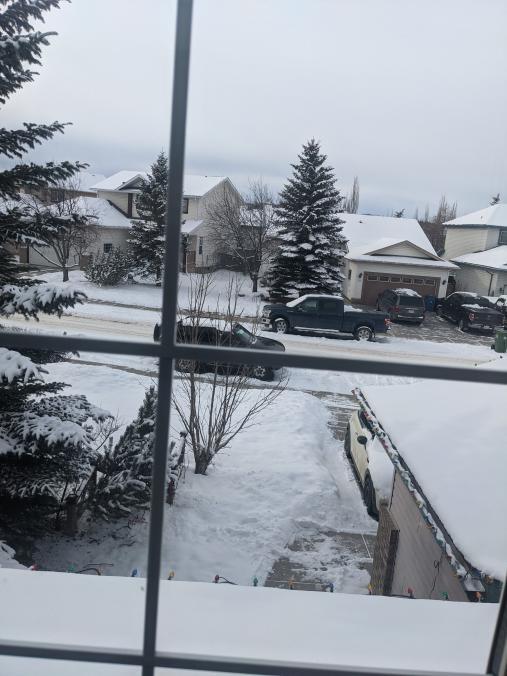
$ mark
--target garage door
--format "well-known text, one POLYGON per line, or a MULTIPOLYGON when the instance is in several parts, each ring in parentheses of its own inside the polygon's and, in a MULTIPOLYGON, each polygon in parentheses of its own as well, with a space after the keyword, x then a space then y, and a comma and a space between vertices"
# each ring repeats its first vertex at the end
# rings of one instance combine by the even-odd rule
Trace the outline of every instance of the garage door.
POLYGON ((392 273, 365 272, 363 275, 363 282, 361 300, 364 304, 374 306, 380 293, 386 289, 406 288, 413 289, 423 296, 429 295, 434 296, 438 295, 440 280, 438 277, 428 277, 409 275, 403 275, 392 273))

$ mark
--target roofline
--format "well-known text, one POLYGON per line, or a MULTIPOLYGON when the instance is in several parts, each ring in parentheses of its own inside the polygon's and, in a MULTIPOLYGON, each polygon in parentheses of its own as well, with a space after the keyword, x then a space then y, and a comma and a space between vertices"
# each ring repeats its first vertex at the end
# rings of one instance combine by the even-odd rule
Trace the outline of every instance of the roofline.
MULTIPOLYGON (((425 263, 420 265, 423 267, 437 267, 441 269, 454 269, 458 267, 456 264, 449 262, 444 259, 428 259, 426 265, 426 259, 420 259, 418 260, 425 261, 425 263), (439 263, 439 266, 432 265, 432 263, 439 263)), ((347 253, 343 258, 355 262, 373 263, 374 264, 378 261, 370 261, 372 260, 365 261, 347 253)), ((398 261, 391 261, 387 262, 379 259, 378 263, 382 263, 390 265, 417 265, 413 263, 408 263, 402 260, 398 261)), ((371 256, 371 258, 377 258, 381 259, 383 255, 373 256, 369 254, 356 254, 356 256, 371 256)))
POLYGON ((411 240, 406 239, 404 240, 400 240, 387 245, 378 249, 375 249, 371 252, 367 252, 362 255, 369 255, 373 252, 380 252, 390 247, 396 246, 400 244, 408 244, 412 246, 416 249, 432 256, 433 256, 433 260, 437 260, 441 261, 442 260, 436 253, 434 254, 420 246, 412 242, 411 240))
POLYGON ((382 426, 361 390, 357 388, 353 392, 363 411, 369 415, 374 425, 376 435, 394 466, 404 484, 411 494, 415 503, 429 527, 439 547, 458 577, 462 581, 471 573, 477 573, 495 578, 487 573, 482 572, 469 562, 455 543, 428 499, 392 440, 382 426), (451 555, 447 549, 446 544, 452 551, 451 555), (421 499, 416 499, 415 492, 421 499))
POLYGON ((461 265, 484 269, 488 271, 497 272, 503 272, 507 273, 507 265, 503 268, 495 268, 487 265, 462 261, 456 261, 455 263, 458 267, 463 266, 461 265))
POLYGON ((448 222, 450 223, 443 223, 444 228, 462 228, 460 227, 482 229, 486 228, 500 229, 504 228, 507 229, 507 225, 485 224, 460 223, 456 224, 457 223, 448 222))
MULTIPOLYGON (((199 198, 203 197, 223 183, 228 182, 231 188, 241 197, 241 195, 230 179, 227 177, 216 177, 221 179, 218 183, 211 187, 205 192, 199 195, 183 191, 183 198, 199 198)), ((127 181, 118 188, 102 188, 94 189, 95 191, 116 192, 129 192, 138 193, 140 192, 139 188, 134 188, 128 189, 128 185, 140 177, 143 178, 140 172, 136 176, 127 181)))

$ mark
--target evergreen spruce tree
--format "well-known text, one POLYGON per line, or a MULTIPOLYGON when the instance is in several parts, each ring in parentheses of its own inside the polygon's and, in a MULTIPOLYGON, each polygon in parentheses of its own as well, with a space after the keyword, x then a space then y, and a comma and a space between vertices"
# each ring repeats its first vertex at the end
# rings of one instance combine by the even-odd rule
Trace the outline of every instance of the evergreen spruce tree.
MULTIPOLYGON (((64 383, 45 383, 42 364, 62 357, 56 352, 27 350, 22 353, 0 346, 0 497, 2 504, 0 519, 4 519, 9 501, 37 507, 35 512, 40 513, 42 504, 54 508, 75 483, 88 476, 94 456, 94 431, 110 414, 91 405, 84 397, 59 395, 64 383)), ((18 313, 35 319, 39 313, 60 315, 65 309, 85 300, 84 294, 78 291, 23 278, 9 248, 12 242, 46 244, 40 231, 40 223, 21 198, 21 190, 57 184, 70 178, 86 165, 76 162, 36 164, 22 161, 24 156, 37 145, 64 131, 65 124, 55 122, 48 125, 25 123, 21 129, 14 130, 0 129, 0 160, 4 166, 14 160, 21 161, 0 173, 0 317, 18 313)), ((26 83, 31 82, 36 74, 31 68, 41 64, 42 47, 49 44, 48 38, 55 33, 35 31, 32 25, 34 21, 43 21, 46 12, 59 6, 62 0, 2 0, 0 15, 0 107, 26 83)))
POLYGON ((293 164, 293 174, 282 190, 276 212, 281 228, 280 235, 281 243, 269 274, 272 298, 285 299, 311 293, 334 293, 340 290, 342 276, 340 270, 347 240, 341 233, 339 210, 343 198, 335 187, 335 180, 332 168, 325 165, 327 157, 320 152, 320 144, 313 139, 304 145, 297 164, 293 164))
MULTIPOLYGON (((61 313, 63 309, 83 300, 83 294, 65 292, 52 285, 35 285, 33 281, 19 279, 19 268, 15 263, 8 246, 11 242, 44 244, 40 236, 38 221, 20 198, 20 190, 40 187, 66 180, 86 166, 77 162, 66 162, 39 164, 21 162, 0 172, 0 316, 19 312, 27 316, 35 316, 40 311, 47 313, 61 313)), ((32 25, 33 21, 43 21, 45 12, 60 6, 61 0, 38 0, 32 3, 21 0, 3 0, 0 15, 0 107, 27 82, 32 82, 36 73, 29 68, 41 64, 42 47, 49 44, 48 38, 55 33, 35 31, 32 25)), ((37 145, 64 131, 65 124, 55 122, 48 125, 25 123, 21 129, 14 130, 0 129, 0 161, 21 160, 26 153, 37 145)))
POLYGON ((95 511, 105 519, 120 518, 129 514, 134 509, 149 508, 151 496, 151 478, 153 458, 154 433, 157 399, 155 389, 152 385, 147 391, 136 418, 127 428, 111 453, 107 453, 100 465, 101 476, 95 492, 95 511))
POLYGON ((143 182, 136 200, 136 208, 141 220, 132 221, 130 244, 133 260, 136 268, 143 277, 154 276, 157 282, 161 281, 164 250, 165 230, 166 198, 168 183, 168 173, 167 158, 164 152, 161 152, 152 166, 150 175, 143 182))

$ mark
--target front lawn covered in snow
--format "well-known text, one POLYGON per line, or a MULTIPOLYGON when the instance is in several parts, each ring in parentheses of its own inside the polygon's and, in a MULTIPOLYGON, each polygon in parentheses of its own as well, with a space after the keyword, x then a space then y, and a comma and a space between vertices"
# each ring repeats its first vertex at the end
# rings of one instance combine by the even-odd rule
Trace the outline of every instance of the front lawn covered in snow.
MULTIPOLYGON (((239 584, 251 584, 255 576, 262 582, 276 560, 301 529, 312 524, 335 530, 373 530, 350 470, 341 451, 341 444, 334 439, 328 425, 330 414, 324 403, 313 395, 288 389, 282 393, 256 421, 255 426, 237 436, 230 447, 220 452, 205 477, 193 474, 191 459, 183 482, 179 484, 174 507, 166 506, 166 523, 164 528, 163 567, 164 576, 174 569, 177 580, 211 581, 217 573, 239 584)), ((106 568, 109 575, 129 575, 134 568, 145 573, 148 537, 147 513, 134 519, 111 523, 82 523, 83 531, 77 539, 49 536, 40 541, 36 560, 43 568, 55 570, 79 569, 98 561, 114 564, 106 568)), ((106 367, 62 363, 49 366, 51 377, 62 379, 120 417, 125 424, 134 418, 151 378, 106 367)), ((340 584, 340 571, 331 565, 322 578, 334 583, 337 590, 366 592, 368 575, 358 568, 340 584)), ((171 436, 176 437, 180 429, 176 416, 172 420, 171 436)), ((248 396, 256 397, 260 389, 255 387, 248 396)), ((181 382, 176 379, 175 388, 181 387, 181 382)))
MULTIPOLYGON (((121 284, 115 287, 101 287, 86 280, 83 271, 77 270, 70 272, 68 285, 78 288, 84 292, 90 301, 100 301, 122 305, 135 305, 146 308, 160 309, 162 304, 162 287, 142 280, 134 284, 121 284)), ((231 280, 238 293, 237 304, 237 313, 246 316, 257 316, 259 309, 262 305, 261 295, 262 289, 256 293, 251 292, 251 281, 248 276, 238 272, 219 270, 213 273, 213 282, 206 300, 206 310, 213 312, 220 311, 224 313, 227 309, 227 289, 231 280)), ((193 275, 179 272, 179 304, 182 309, 189 308, 189 291, 193 275)), ((47 272, 36 276, 40 279, 65 286, 61 281, 61 272, 47 272)))

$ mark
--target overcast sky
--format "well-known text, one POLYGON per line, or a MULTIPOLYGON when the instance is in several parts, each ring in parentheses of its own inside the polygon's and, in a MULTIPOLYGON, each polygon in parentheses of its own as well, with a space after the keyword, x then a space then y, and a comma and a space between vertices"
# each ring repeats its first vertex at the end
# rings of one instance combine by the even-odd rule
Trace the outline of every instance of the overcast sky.
MULTIPOLYGON (((195 0, 187 147, 186 172, 227 175, 242 189, 250 178, 261 176, 278 191, 304 141, 313 136, 319 138, 344 194, 350 189, 354 175, 359 175, 361 190, 360 211, 385 213, 405 207, 408 216, 429 202, 433 211, 442 192, 458 204, 459 214, 485 206, 498 191, 507 202, 507 1, 497 0, 195 0)), ((23 121, 73 121, 65 135, 46 144, 32 157, 46 160, 77 159, 89 162, 93 170, 107 175, 121 169, 145 169, 168 141, 170 94, 175 4, 169 0, 75 0, 47 14, 46 29, 60 33, 45 50, 39 78, 13 97, 2 112, 2 126, 17 126, 23 121)))

